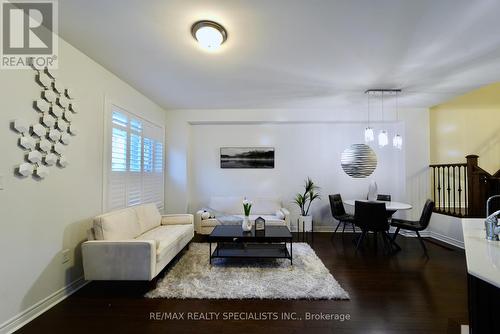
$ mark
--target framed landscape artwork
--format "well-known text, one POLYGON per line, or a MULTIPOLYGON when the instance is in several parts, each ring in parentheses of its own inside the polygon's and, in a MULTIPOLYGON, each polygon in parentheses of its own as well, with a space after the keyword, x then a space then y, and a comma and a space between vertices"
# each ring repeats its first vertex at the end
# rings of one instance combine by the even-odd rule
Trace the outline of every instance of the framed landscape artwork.
POLYGON ((274 147, 220 147, 220 164, 221 168, 231 168, 270 169, 274 168, 275 160, 274 147))

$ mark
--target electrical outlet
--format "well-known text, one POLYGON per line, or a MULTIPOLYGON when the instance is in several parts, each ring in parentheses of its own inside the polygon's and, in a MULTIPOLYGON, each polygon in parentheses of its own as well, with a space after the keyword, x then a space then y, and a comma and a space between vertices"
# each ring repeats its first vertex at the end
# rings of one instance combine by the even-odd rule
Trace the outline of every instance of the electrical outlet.
POLYGON ((70 261, 70 250, 68 249, 64 249, 62 252, 62 262, 63 264, 66 263, 70 261))

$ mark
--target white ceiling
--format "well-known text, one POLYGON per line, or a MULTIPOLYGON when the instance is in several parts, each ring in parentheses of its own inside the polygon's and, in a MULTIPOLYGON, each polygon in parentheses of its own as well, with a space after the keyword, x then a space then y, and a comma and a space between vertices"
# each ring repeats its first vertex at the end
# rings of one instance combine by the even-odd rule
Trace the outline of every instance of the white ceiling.
POLYGON ((402 88, 404 92, 400 105, 410 107, 428 107, 485 84, 500 80, 500 0, 343 0, 211 0, 64 0, 59 2, 60 32, 62 37, 165 108, 202 108, 327 108, 357 106, 367 101, 362 91, 371 88, 402 88), (200 49, 190 34, 190 25, 201 18, 220 22, 228 31, 228 39, 218 53, 208 53, 200 49))

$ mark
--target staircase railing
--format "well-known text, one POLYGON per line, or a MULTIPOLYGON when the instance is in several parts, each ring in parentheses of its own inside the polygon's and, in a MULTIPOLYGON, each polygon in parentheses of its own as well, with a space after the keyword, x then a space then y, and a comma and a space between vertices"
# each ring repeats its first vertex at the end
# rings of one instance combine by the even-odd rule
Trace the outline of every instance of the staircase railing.
MULTIPOLYGON (((467 163, 433 164, 430 165, 432 188, 432 195, 436 204, 434 211, 442 214, 459 217, 485 217, 485 204, 488 197, 496 194, 500 194, 500 170, 493 175, 490 174, 478 166, 478 155, 468 155, 466 158, 467 163)), ((495 204, 500 206, 500 202, 495 204)))

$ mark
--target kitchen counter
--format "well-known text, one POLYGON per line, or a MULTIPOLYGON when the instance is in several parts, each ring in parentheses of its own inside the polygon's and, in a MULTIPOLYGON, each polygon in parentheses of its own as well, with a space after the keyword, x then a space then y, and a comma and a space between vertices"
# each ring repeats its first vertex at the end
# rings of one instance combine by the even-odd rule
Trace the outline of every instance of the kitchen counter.
POLYGON ((493 333, 498 326, 497 314, 500 307, 500 241, 486 241, 485 234, 484 219, 462 219, 462 226, 463 232, 467 266, 468 301, 469 315, 469 328, 471 334, 493 333))
POLYGON ((486 240, 485 235, 484 219, 462 219, 462 225, 468 273, 478 278, 499 288, 500 288, 500 241, 492 241, 486 240))

